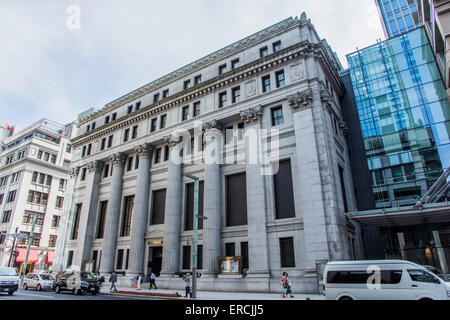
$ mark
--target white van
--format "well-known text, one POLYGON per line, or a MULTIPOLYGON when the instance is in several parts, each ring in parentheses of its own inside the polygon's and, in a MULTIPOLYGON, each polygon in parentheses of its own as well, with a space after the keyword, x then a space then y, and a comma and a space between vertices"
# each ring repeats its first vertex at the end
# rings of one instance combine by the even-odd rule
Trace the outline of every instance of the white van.
POLYGON ((425 268, 412 262, 400 260, 364 260, 360 261, 350 261, 330 262, 325 266, 323 285, 325 300, 446 300, 450 300, 450 283, 444 281, 430 272, 425 268))
POLYGON ((13 293, 18 290, 19 282, 19 275, 17 269, 8 267, 0 267, 0 292, 6 292, 10 295, 11 295, 15 294, 13 293))

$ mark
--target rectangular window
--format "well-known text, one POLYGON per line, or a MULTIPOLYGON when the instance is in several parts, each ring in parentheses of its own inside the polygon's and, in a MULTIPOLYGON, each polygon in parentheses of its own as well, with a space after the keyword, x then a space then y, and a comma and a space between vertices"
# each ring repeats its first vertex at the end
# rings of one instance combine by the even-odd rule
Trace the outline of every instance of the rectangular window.
POLYGON ((109 164, 105 164, 103 174, 103 178, 107 178, 109 174, 109 168, 110 168, 109 164))
POLYGON ((203 251, 203 245, 198 245, 197 248, 197 269, 200 270, 202 269, 203 251))
POLYGON ((113 113, 112 116, 112 120, 111 118, 112 121, 116 120, 117 116, 117 113, 113 113))
POLYGON ((72 229, 71 240, 76 240, 78 235, 78 231, 79 223, 81 212, 82 204, 80 203, 75 205, 75 212, 73 225, 72 229))
POLYGON ((219 108, 225 107, 227 104, 227 93, 226 91, 224 92, 219 93, 219 108))
POLYGON ((89 144, 87 147, 86 155, 90 155, 91 153, 92 148, 92 144, 89 144))
POLYGON ((86 132, 89 132, 90 130, 90 125, 87 125, 86 128, 86 132))
POLYGON ((14 191, 10 191, 8 194, 7 200, 6 203, 14 202, 16 197, 16 194, 17 190, 12 190, 14 191))
POLYGON ((131 139, 133 139, 137 138, 138 128, 137 124, 136 126, 133 126, 132 131, 131 139))
POLYGON ((124 130, 124 134, 123 141, 124 142, 128 141, 129 137, 130 129, 128 128, 124 130))
POLYGON ((131 104, 129 107, 128 105, 127 114, 128 114, 132 113, 133 107, 131 104))
POLYGON ((157 118, 153 118, 152 120, 151 118, 151 123, 150 132, 155 132, 157 129, 157 118))
POLYGON ((134 196, 126 196, 124 200, 124 212, 122 221, 121 236, 122 237, 126 237, 130 235, 133 210, 134 204, 134 196))
POLYGON ((291 218, 295 217, 295 212, 294 199, 292 177, 291 168, 291 164, 290 160, 284 160, 279 162, 279 169, 276 175, 273 176, 274 189, 275 199, 276 219, 282 219, 291 218))
POLYGON ((185 80, 184 83, 183 87, 184 89, 185 90, 189 88, 190 84, 190 78, 189 80, 185 80))
POLYGON ((100 204, 99 215, 97 225, 96 239, 102 239, 104 235, 104 228, 106 219, 107 207, 108 201, 101 201, 100 204))
POLYGON ((129 269, 128 268, 129 262, 129 255, 130 249, 127 249, 126 252, 125 266, 125 270, 129 269))
POLYGON ((277 88, 283 87, 285 84, 285 79, 284 70, 282 70, 275 73, 276 79, 276 84, 277 88))
POLYGON ((0 194, 0 205, 3 203, 4 195, 5 194, 0 194))
POLYGON ((64 197, 58 196, 57 195, 55 207, 59 209, 62 209, 63 207, 64 197))
POLYGON ((112 135, 108 137, 108 141, 107 146, 109 149, 112 145, 113 139, 113 135, 112 135))
POLYGON ((226 176, 226 226, 232 226, 247 225, 247 205, 246 182, 246 172, 233 175, 226 176))
POLYGON ((188 270, 190 269, 191 253, 191 246, 183 246, 182 263, 182 269, 184 270, 188 270))
POLYGON ((260 58, 264 58, 264 57, 268 56, 268 47, 266 46, 267 47, 260 48, 260 58))
POLYGON ((52 178, 52 176, 48 175, 46 177, 46 183, 44 183, 48 186, 51 186, 52 178))
POLYGON ((161 160, 161 148, 157 148, 155 151, 155 156, 154 163, 156 164, 160 162, 161 160))
POLYGON ((284 122, 282 108, 283 107, 279 106, 271 109, 272 119, 272 126, 275 126, 283 124, 284 122))
POLYGON ((276 41, 278 42, 273 43, 273 52, 277 52, 281 50, 281 41, 276 41))
POLYGON ((101 141, 101 143, 100 150, 104 150, 106 146, 106 138, 103 138, 101 141))
POLYGON ((193 107, 193 117, 196 117, 200 115, 200 101, 196 102, 194 102, 193 107))
POLYGON ((133 158, 134 157, 128 157, 127 161, 126 170, 128 172, 132 170, 133 158))
POLYGON ((94 130, 96 126, 96 123, 95 122, 91 124, 91 129, 94 130))
POLYGON ((167 115, 165 114, 163 115, 161 115, 160 120, 160 129, 162 129, 166 127, 167 115))
MULTIPOLYGON (((39 150, 37 156, 37 157, 40 161, 42 159, 43 151, 41 150, 39 150)), ((84 156, 83 154, 82 156, 84 156)))
POLYGON ((226 243, 225 246, 225 254, 228 258, 229 257, 235 256, 235 243, 226 243))
POLYGON ((270 75, 269 75, 262 77, 262 89, 263 93, 267 92, 271 90, 270 77, 270 75))
POLYGON ((238 103, 240 100, 240 87, 238 86, 239 87, 232 88, 232 103, 238 103))
POLYGON ((154 94, 153 99, 153 103, 155 103, 159 101, 159 95, 160 97, 159 93, 155 93, 157 94, 154 94))
POLYGON ((232 70, 238 68, 239 66, 239 58, 232 60, 231 63, 231 68, 232 70))
POLYGON ((226 69, 226 64, 222 64, 224 65, 221 65, 218 67, 219 75, 223 75, 221 74, 225 73, 226 69))
POLYGON ((60 216, 56 215, 54 215, 52 216, 52 220, 51 227, 54 228, 58 228, 59 226, 60 220, 60 216))
POLYGON ((122 269, 123 261, 123 249, 119 249, 117 253, 117 259, 116 268, 117 270, 121 270, 122 269))
POLYGON ((194 85, 197 85, 201 83, 201 75, 197 75, 199 76, 194 77, 194 85))
POLYGON ((82 168, 80 177, 80 181, 84 181, 86 177, 86 168, 82 168))
POLYGON ((248 242, 241 242, 240 247, 241 245, 241 247, 242 265, 243 269, 248 269, 249 267, 248 247, 248 242))
POLYGON ((85 157, 86 153, 86 146, 83 146, 82 150, 81 157, 85 157))
POLYGON ((162 190, 157 190, 152 192, 152 208, 151 221, 151 225, 157 225, 164 224, 165 208, 166 193, 166 189, 160 189, 162 190))
POLYGON ((169 89, 167 89, 163 91, 162 97, 163 99, 168 97, 169 95, 169 89))
POLYGON ((61 178, 59 181, 59 189, 61 190, 65 190, 67 182, 67 180, 61 178))
POLYGON ((169 160, 170 152, 169 146, 166 145, 164 148, 164 161, 168 161, 169 160))
POLYGON ((66 267, 69 268, 71 267, 73 259, 73 255, 74 251, 72 251, 72 250, 68 252, 68 256, 67 263, 66 267))
POLYGON ((182 121, 185 121, 189 119, 189 106, 186 106, 182 108, 182 121))
POLYGON ((137 101, 139 102, 136 102, 135 107, 135 111, 138 111, 139 110, 141 105, 141 101, 137 101))
MULTIPOLYGON (((185 226, 184 231, 193 230, 194 214, 194 183, 186 184, 185 201, 185 226)), ((204 186, 204 182, 200 180, 199 185, 199 195, 198 212, 199 216, 203 216, 203 202, 204 186)), ((203 220, 199 218, 198 223, 198 230, 203 229, 203 220)))
POLYGON ((104 124, 108 124, 110 120, 110 116, 106 116, 104 122, 104 124))
POLYGON ((339 173, 341 188, 341 192, 344 208, 345 212, 348 212, 348 206, 346 194, 345 188, 344 175, 344 169, 339 165, 338 164, 339 173))
POLYGON ((71 153, 71 144, 67 144, 66 147, 66 151, 67 153, 71 153))
POLYGON ((48 246, 52 248, 56 246, 56 244, 57 236, 55 235, 49 235, 48 246))
POLYGON ((135 169, 134 167, 135 170, 139 168, 139 157, 140 156, 136 155, 135 164, 135 169))
POLYGON ((293 239, 294 238, 291 237, 287 238, 281 238, 279 239, 280 247, 280 259, 281 267, 284 268, 290 268, 295 267, 295 263, 294 244, 293 239))
POLYGON ((8 223, 10 221, 12 210, 6 210, 8 211, 4 211, 3 214, 1 223, 8 223))

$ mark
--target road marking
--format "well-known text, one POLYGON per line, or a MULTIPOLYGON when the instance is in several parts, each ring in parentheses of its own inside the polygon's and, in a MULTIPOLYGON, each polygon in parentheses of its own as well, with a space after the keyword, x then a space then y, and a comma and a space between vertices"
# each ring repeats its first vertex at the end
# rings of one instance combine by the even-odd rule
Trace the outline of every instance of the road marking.
POLYGON ((36 294, 22 293, 22 292, 17 295, 20 295, 31 296, 40 297, 42 298, 43 297, 51 299, 55 299, 55 297, 45 295, 41 294, 42 295, 36 294))

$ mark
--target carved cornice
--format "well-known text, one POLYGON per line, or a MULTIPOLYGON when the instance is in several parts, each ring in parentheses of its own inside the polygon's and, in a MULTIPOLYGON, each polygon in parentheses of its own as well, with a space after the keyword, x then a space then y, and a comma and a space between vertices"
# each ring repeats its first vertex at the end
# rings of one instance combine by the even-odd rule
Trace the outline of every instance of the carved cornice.
POLYGON ((288 96, 288 102, 293 112, 296 112, 302 110, 307 109, 311 107, 312 99, 312 91, 310 88, 302 92, 298 92, 294 95, 288 96))
POLYGON ((122 165, 124 164, 126 159, 126 155, 123 153, 113 153, 109 158, 112 164, 115 165, 122 165))
POLYGON ((139 157, 140 158, 146 157, 151 157, 152 153, 154 149, 154 146, 150 144, 146 143, 135 147, 135 151, 139 157))
POLYGON ((92 160, 94 161, 90 161, 87 165, 87 169, 89 173, 91 173, 97 170, 99 170, 103 168, 104 164, 102 161, 96 160, 92 160))
POLYGON ((251 125, 256 123, 260 121, 261 118, 263 113, 262 108, 262 106, 256 106, 258 107, 249 108, 248 110, 244 110, 240 111, 240 115, 241 119, 244 123, 245 126, 251 125))

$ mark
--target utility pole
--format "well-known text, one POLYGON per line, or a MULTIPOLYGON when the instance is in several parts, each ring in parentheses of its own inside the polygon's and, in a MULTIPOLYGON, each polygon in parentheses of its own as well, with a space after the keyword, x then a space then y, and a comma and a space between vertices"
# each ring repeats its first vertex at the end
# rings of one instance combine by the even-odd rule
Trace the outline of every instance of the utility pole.
POLYGON ((189 178, 194 180, 194 205, 193 238, 193 242, 192 259, 193 263, 192 270, 193 275, 192 278, 192 298, 197 298, 197 265, 198 257, 197 253, 198 249, 198 219, 207 219, 207 217, 199 217, 198 213, 199 199, 199 178, 195 176, 188 174, 184 175, 189 178))
POLYGON ((21 285, 22 287, 23 280, 26 274, 26 270, 28 262, 28 258, 31 245, 33 238, 35 225, 36 223, 38 213, 30 213, 33 214, 33 222, 30 235, 28 241, 28 243, 26 255, 24 263, 24 267, 22 268, 21 285))
POLYGON ((16 227, 15 232, 13 235, 13 239, 14 238, 11 250, 10 255, 8 266, 9 267, 11 267, 11 263, 13 255, 15 256, 16 255, 12 253, 15 253, 16 239, 17 239, 16 236, 18 233, 18 227, 16 227))

